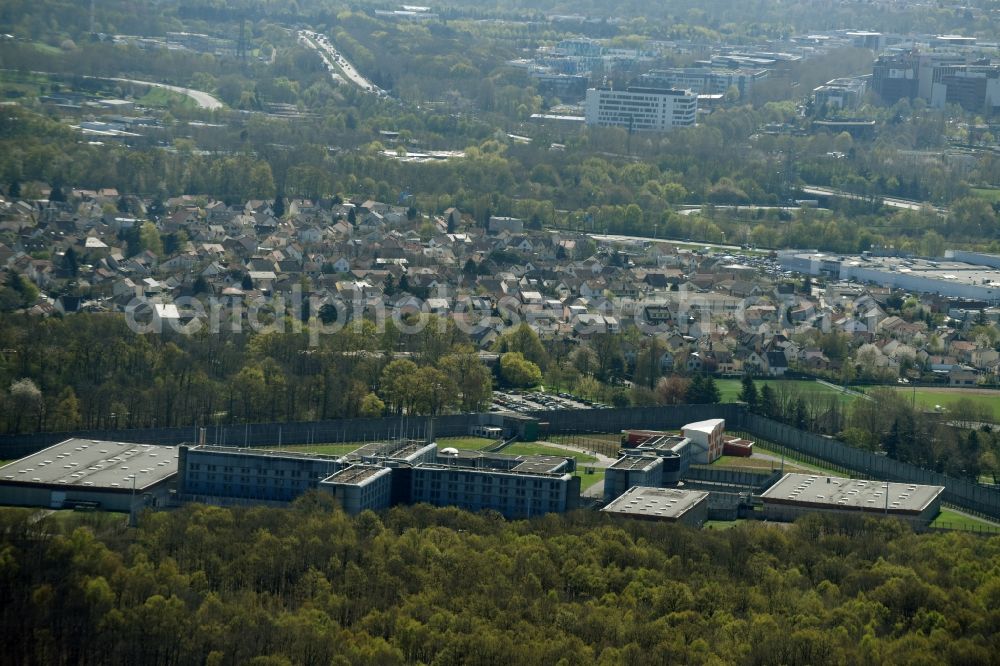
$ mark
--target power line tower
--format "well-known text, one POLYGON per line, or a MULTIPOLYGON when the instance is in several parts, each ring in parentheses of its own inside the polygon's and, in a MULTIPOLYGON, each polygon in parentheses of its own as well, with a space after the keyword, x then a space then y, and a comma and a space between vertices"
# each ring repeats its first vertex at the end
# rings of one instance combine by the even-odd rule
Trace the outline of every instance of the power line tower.
POLYGON ((247 54, 248 48, 246 30, 246 20, 245 16, 240 18, 240 29, 236 55, 238 59, 242 61, 245 65, 247 58, 247 54))

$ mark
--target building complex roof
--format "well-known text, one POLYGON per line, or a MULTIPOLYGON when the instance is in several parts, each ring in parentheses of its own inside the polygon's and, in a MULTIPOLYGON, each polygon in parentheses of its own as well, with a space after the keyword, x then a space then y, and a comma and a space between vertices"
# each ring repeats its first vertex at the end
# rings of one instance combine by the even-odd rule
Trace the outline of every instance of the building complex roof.
POLYGON ((163 481, 177 473, 178 465, 178 451, 176 447, 82 439, 69 439, 48 448, 0 467, 0 482, 64 486, 92 487, 105 489, 142 490, 163 481))

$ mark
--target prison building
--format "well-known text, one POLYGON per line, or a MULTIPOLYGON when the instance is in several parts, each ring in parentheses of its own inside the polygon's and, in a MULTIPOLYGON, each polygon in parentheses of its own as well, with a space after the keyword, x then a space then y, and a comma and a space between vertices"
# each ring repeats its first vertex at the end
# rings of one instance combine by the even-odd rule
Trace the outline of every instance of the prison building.
POLYGON ((700 464, 710 464, 722 455, 723 445, 723 433, 725 429, 725 419, 710 419, 685 425, 682 430, 684 436, 691 440, 691 454, 692 462, 700 464))
POLYGON ((316 489, 321 481, 328 478, 350 464, 338 456, 277 450, 250 449, 202 445, 193 447, 181 446, 178 465, 180 473, 178 492, 182 499, 201 501, 254 500, 265 502, 289 502, 310 490, 316 489))
POLYGON ((633 487, 605 506, 602 511, 609 514, 644 520, 679 523, 700 528, 708 518, 709 492, 668 488, 642 487, 633 487))
POLYGON ((376 465, 355 464, 338 471, 318 484, 318 489, 334 496, 344 511, 351 516, 366 510, 378 511, 390 507, 392 503, 392 469, 376 465))
POLYGON ((174 447, 72 438, 0 467, 0 504, 18 506, 33 506, 57 509, 82 507, 127 512, 146 506, 166 504, 178 476, 178 450, 174 447))
POLYGON ((494 510, 509 519, 523 519, 550 513, 561 513, 579 506, 580 478, 568 473, 551 473, 526 469, 503 470, 434 464, 420 464, 410 470, 412 483, 410 502, 415 503, 426 503, 438 506, 454 506, 471 511, 494 510))
POLYGON ((938 515, 944 487, 938 486, 851 479, 831 476, 788 473, 761 495, 765 514, 768 520, 792 521, 804 514, 817 512, 892 517, 902 519, 917 525, 927 525, 938 515))

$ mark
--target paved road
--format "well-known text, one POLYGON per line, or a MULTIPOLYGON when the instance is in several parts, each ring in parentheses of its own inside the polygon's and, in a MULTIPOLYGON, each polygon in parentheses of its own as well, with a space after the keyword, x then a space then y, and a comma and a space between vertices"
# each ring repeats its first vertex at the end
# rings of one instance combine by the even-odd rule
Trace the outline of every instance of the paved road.
POLYGON ((300 40, 319 53, 327 65, 328 72, 336 79, 341 77, 333 70, 338 70, 348 80, 364 90, 380 94, 386 93, 361 75, 345 57, 335 49, 327 37, 308 30, 299 30, 300 40))
MULTIPOLYGON (((942 207, 934 206, 928 202, 921 202, 894 197, 876 196, 883 204, 889 207, 908 210, 919 210, 928 204, 936 212, 941 215, 949 215, 949 209, 942 207)), ((827 187, 806 185, 799 190, 804 194, 812 196, 833 197, 843 198, 851 200, 869 201, 870 197, 860 195, 827 187)))
MULTIPOLYGON (((85 76, 81 78, 130 83, 161 88, 185 95, 193 99, 202 108, 213 110, 223 108, 224 104, 212 95, 203 91, 156 82, 116 77, 85 76)), ((64 73, 37 71, 31 71, 32 74, 61 77, 68 76, 64 73)), ((0 69, 0 71, 13 71, 6 69, 0 69)))
MULTIPOLYGON (((221 101, 210 94, 203 91, 166 84, 154 82, 121 78, 108 78, 107 80, 145 85, 164 89, 187 96, 194 100, 201 108, 209 110, 221 109, 224 105, 221 101)), ((85 77, 88 78, 103 78, 101 77, 85 77)))
POLYGON ((659 238, 654 238, 639 236, 633 236, 614 234, 587 234, 596 241, 619 242, 659 242, 668 243, 705 248, 740 251, 742 249, 738 246, 694 241, 683 241, 675 239, 659 238))

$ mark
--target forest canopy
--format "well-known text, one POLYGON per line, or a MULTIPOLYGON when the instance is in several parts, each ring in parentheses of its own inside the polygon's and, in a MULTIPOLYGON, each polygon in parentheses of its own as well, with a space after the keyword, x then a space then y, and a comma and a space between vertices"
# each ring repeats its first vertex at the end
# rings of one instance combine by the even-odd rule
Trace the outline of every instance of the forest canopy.
POLYGON ((12 663, 290 664, 407 663, 460 664, 653 664, 890 664, 989 663, 1000 647, 1000 584, 995 571, 1000 541, 956 533, 916 535, 897 521, 845 522, 814 515, 784 529, 755 523, 717 532, 639 522, 615 522, 605 515, 584 512, 507 523, 498 516, 418 505, 348 518, 326 498, 310 494, 290 509, 228 509, 191 504, 174 512, 146 513, 132 534, 100 514, 33 520, 30 509, 0 512, 0 591, 4 595, 2 653, 12 663))

